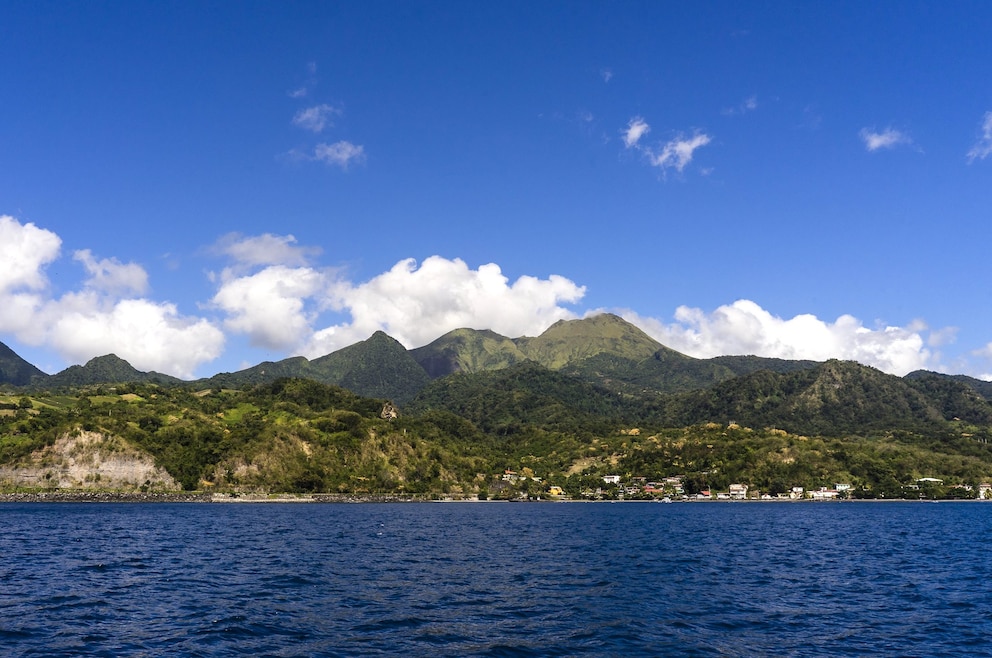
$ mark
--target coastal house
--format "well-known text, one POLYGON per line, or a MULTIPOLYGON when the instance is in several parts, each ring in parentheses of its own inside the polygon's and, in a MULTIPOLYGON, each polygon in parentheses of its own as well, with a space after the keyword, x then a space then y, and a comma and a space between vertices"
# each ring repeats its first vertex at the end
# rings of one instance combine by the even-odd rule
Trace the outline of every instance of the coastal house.
POLYGON ((984 500, 988 499, 992 499, 992 483, 981 483, 978 487, 978 499, 984 500))
POLYGON ((728 494, 731 499, 740 500, 747 498, 748 486, 743 484, 730 484, 728 494))
POLYGON ((810 492, 810 497, 814 500, 829 500, 838 498, 839 492, 835 489, 827 489, 826 487, 822 487, 818 490, 810 492))
POLYGON ((605 483, 610 484, 619 485, 620 481, 620 475, 606 475, 601 477, 605 483))
POLYGON ((789 496, 792 499, 799 499, 804 497, 804 487, 792 487, 789 496))

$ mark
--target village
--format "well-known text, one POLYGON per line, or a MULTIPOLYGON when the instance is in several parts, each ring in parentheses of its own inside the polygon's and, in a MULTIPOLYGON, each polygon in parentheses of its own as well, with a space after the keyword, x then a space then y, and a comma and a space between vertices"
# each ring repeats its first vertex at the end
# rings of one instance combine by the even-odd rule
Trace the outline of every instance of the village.
MULTIPOLYGON (((717 491, 706 489, 690 493, 685 490, 685 475, 677 475, 649 481, 646 477, 633 476, 626 479, 616 474, 598 476, 603 483, 595 488, 588 486, 572 493, 560 484, 546 484, 528 468, 519 472, 508 469, 494 477, 488 495, 495 498, 529 500, 632 500, 669 502, 682 501, 823 501, 874 498, 848 483, 834 483, 813 489, 793 485, 788 491, 774 493, 762 492, 743 483, 733 483, 725 490, 717 491)), ((976 486, 961 484, 944 487, 943 479, 924 477, 902 485, 902 496, 892 499, 911 500, 951 499, 964 500, 992 500, 992 483, 982 483, 976 486)))

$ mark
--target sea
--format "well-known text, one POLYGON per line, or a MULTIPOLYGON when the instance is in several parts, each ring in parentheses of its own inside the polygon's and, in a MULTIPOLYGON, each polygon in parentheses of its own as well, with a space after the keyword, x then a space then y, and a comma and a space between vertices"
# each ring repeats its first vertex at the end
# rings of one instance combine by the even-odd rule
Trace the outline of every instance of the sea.
POLYGON ((0 503, 0 655, 12 656, 992 656, 992 503, 858 502, 734 503, 364 503, 360 504, 0 503))

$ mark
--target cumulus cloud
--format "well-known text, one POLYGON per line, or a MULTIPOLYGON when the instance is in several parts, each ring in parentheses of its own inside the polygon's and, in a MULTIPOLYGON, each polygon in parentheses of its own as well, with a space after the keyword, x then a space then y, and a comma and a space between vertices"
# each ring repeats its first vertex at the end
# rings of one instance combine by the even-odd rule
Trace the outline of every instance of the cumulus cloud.
POLYGON ((149 286, 145 269, 133 263, 124 264, 114 258, 98 259, 88 250, 74 251, 73 259, 81 264, 87 275, 81 290, 54 297, 49 293, 45 268, 58 260, 62 240, 52 232, 4 215, 0 220, 0 331, 11 333, 26 344, 51 347, 70 363, 81 363, 93 357, 113 352, 140 370, 154 370, 181 377, 190 377, 199 365, 219 356, 224 343, 224 334, 207 320, 182 316, 174 304, 157 302, 131 296, 144 294, 149 286))
POLYGON ((992 110, 984 115, 981 127, 982 134, 979 139, 968 153, 967 157, 970 164, 976 159, 983 160, 992 153, 992 110))
POLYGON ((312 310, 307 310, 307 302, 326 285, 325 276, 313 268, 301 267, 270 266, 254 274, 246 276, 232 276, 230 271, 225 272, 222 285, 211 301, 214 305, 228 314, 224 324, 227 329, 248 335, 251 345, 280 350, 290 350, 308 339, 314 314, 312 310))
POLYGON ((341 110, 325 103, 308 108, 302 109, 295 114, 292 120, 292 124, 303 129, 316 133, 321 133, 324 129, 333 125, 332 118, 341 114, 341 110))
POLYGON ((901 145, 907 145, 912 144, 912 139, 905 133, 892 128, 887 128, 883 131, 877 133, 874 129, 863 128, 859 134, 866 148, 870 153, 882 149, 891 149, 901 145))
POLYGON ((653 167, 657 167, 663 170, 674 169, 681 173, 691 161, 696 150, 710 143, 712 139, 709 135, 697 131, 691 137, 680 134, 659 148, 641 145, 641 138, 650 131, 650 127, 642 117, 633 117, 624 132, 624 144, 629 149, 633 148, 643 153, 653 167))
POLYGON ((0 294, 5 294, 16 289, 40 290, 49 285, 43 268, 58 258, 61 246, 61 240, 55 233, 38 227, 32 223, 22 224, 12 216, 4 215, 0 217, 0 294))
POLYGON ((454 329, 464 327, 493 330, 507 336, 537 335, 557 320, 577 317, 563 305, 581 300, 586 289, 563 277, 552 275, 546 279, 523 275, 511 283, 498 265, 490 263, 473 270, 462 260, 431 256, 418 265, 413 259, 402 260, 388 271, 360 284, 338 280, 326 291, 326 300, 330 307, 351 316, 350 322, 327 327, 316 332, 304 350, 305 355, 313 357, 328 353, 367 337, 376 330, 383 330, 409 348, 421 346, 454 329))
POLYGON ((146 271, 140 266, 134 263, 124 264, 113 258, 99 260, 95 259, 89 249, 74 251, 73 259, 82 263, 89 276, 84 285, 107 293, 125 295, 132 294, 141 295, 148 291, 148 279, 146 271))
POLYGON ((822 361, 833 358, 852 360, 901 376, 916 369, 933 367, 933 355, 926 349, 921 326, 869 328, 853 316, 843 315, 832 322, 822 320, 808 313, 785 319, 775 316, 750 300, 740 300, 707 313, 700 309, 681 306, 676 311, 673 324, 642 317, 633 312, 621 312, 624 317, 667 346, 694 357, 705 358, 728 354, 822 361))
POLYGON ((321 248, 298 246, 296 238, 292 235, 275 235, 268 233, 257 236, 244 236, 238 233, 231 233, 222 237, 215 246, 215 250, 231 258, 241 265, 248 266, 282 265, 293 266, 307 265, 311 258, 320 254, 321 248))
POLYGON ((220 355, 224 342, 224 334, 206 319, 183 317, 173 303, 159 303, 144 299, 124 299, 108 304, 92 291, 68 295, 47 305, 39 315, 49 321, 45 341, 71 362, 82 363, 95 356, 114 353, 139 370, 152 370, 183 378, 192 378, 197 366, 220 355))
POLYGON ((312 158, 314 160, 323 162, 330 165, 334 165, 346 169, 353 163, 360 163, 365 161, 365 154, 363 146, 353 144, 347 141, 339 141, 333 144, 320 143, 315 148, 312 158))

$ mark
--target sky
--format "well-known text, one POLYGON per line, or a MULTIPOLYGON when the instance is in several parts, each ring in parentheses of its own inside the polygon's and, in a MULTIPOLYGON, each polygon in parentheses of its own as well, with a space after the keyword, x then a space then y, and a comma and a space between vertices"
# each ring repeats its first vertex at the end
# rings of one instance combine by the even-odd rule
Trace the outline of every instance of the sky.
POLYGON ((700 358, 739 353, 794 359, 851 359, 899 376, 920 368, 992 379, 992 287, 989 275, 992 190, 992 2, 376 2, 59 2, 8 0, 0 4, 0 341, 48 373, 113 352, 136 367, 194 379, 300 354, 313 359, 384 331, 411 349, 459 327, 490 329, 509 337, 538 335, 555 321, 616 312, 674 350, 700 358))

